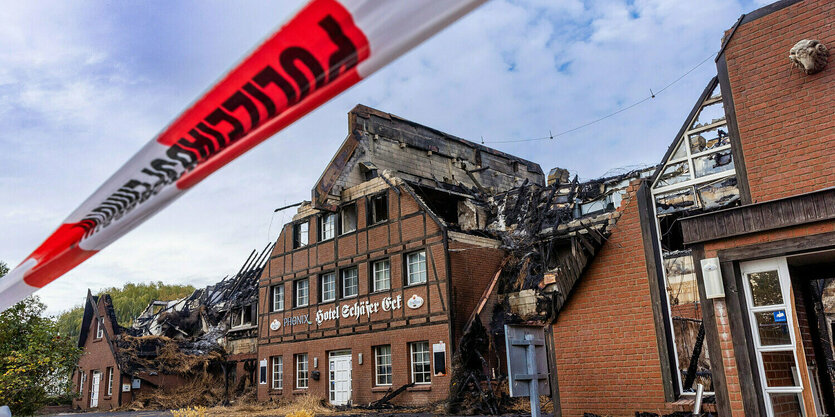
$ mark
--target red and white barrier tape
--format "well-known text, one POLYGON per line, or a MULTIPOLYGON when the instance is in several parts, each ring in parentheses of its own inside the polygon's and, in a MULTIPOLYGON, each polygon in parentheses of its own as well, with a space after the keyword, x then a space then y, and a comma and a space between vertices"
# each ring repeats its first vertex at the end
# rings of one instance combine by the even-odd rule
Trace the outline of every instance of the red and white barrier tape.
POLYGON ((218 169, 390 62, 481 4, 486 0, 414 0, 397 2, 369 0, 312 0, 267 40, 135 155, 73 212, 53 234, 19 265, 0 280, 0 310, 5 309, 64 274, 161 210, 190 188, 218 169))

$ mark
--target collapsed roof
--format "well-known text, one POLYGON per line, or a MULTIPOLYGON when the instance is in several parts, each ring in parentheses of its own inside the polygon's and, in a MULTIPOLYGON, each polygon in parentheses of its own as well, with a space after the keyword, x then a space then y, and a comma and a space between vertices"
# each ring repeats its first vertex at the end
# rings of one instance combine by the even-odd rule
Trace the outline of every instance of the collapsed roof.
POLYGON ((258 281, 272 247, 271 243, 260 252, 253 250, 236 275, 225 277, 217 284, 196 290, 190 295, 174 300, 153 300, 128 328, 118 324, 111 297, 107 294, 94 296, 88 291, 78 346, 83 347, 96 314, 98 304, 103 302, 103 308, 112 326, 104 328, 104 335, 121 371, 138 377, 161 374, 185 374, 200 365, 205 367, 208 362, 225 357, 226 343, 230 338, 255 336, 251 328, 230 329, 230 313, 249 305, 254 318, 258 294, 258 281))

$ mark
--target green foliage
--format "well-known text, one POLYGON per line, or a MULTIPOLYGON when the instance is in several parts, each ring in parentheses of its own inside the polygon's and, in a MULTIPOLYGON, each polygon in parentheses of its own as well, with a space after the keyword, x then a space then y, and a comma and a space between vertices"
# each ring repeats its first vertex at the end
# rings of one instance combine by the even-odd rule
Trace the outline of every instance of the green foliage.
MULTIPOLYGON (((196 289, 190 285, 166 285, 161 282, 156 282, 135 284, 129 283, 120 288, 113 287, 104 289, 96 293, 99 295, 107 293, 111 296, 119 325, 130 326, 134 320, 147 306, 152 300, 173 300, 190 294, 196 289)), ((84 308, 81 304, 61 314, 58 318, 58 326, 62 335, 67 335, 76 341, 79 334, 84 308)), ((79 294, 79 298, 83 298, 84 294, 79 294)))
POLYGON ((76 346, 76 341, 59 335, 56 321, 52 318, 43 316, 45 305, 39 301, 38 297, 29 297, 0 313, 0 404, 8 405, 14 415, 31 415, 54 398, 71 398, 73 390, 70 376, 81 352, 76 346))

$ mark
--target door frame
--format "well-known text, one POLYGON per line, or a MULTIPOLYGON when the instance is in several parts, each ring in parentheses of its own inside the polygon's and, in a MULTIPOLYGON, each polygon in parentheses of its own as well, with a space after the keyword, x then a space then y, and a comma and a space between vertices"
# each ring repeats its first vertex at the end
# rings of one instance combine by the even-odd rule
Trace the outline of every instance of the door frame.
POLYGON ((99 393, 101 389, 101 377, 102 373, 98 370, 93 370, 91 376, 90 400, 89 403, 91 408, 97 408, 99 405, 99 393), (95 399, 95 405, 92 404, 95 399), (96 377, 98 376, 98 382, 96 377))
POLYGON ((328 393, 329 403, 332 405, 350 405, 352 401, 353 381, 352 375, 353 369, 353 357, 350 349, 344 349, 342 350, 336 350, 328 353, 328 393), (335 371, 334 367, 335 359, 345 359, 346 357, 349 365, 349 378, 348 380, 350 388, 348 391, 348 398, 345 404, 335 404, 335 371))
POLYGON ((805 404, 802 397, 804 389, 808 388, 808 382, 804 381, 800 368, 797 349, 797 335, 794 328, 795 312, 793 308, 791 276, 787 264, 786 257, 773 258, 740 262, 739 267, 743 290, 746 308, 745 314, 748 320, 748 329, 753 347, 753 354, 760 383, 758 388, 765 406, 766 416, 773 417, 773 411, 770 394, 796 394, 804 415, 808 415, 809 410, 805 410, 805 404), (790 387, 785 386, 775 387, 768 386, 763 359, 763 353, 791 351, 795 365, 791 369, 798 386, 790 387), (768 271, 777 271, 782 300, 782 303, 760 306, 754 306, 748 274, 768 271), (762 345, 757 327, 756 313, 776 313, 783 310, 789 334, 789 343, 781 345, 762 345))

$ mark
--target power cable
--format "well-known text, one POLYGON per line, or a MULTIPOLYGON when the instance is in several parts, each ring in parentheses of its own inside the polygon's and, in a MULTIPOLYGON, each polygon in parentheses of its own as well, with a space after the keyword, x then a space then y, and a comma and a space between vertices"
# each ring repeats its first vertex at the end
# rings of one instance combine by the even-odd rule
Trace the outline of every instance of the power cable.
POLYGON ((597 123, 642 104, 654 98, 678 82, 715 56, 715 54, 711 54, 703 60, 670 83, 666 85, 657 92, 653 92, 650 88, 650 95, 627 106, 617 110, 611 113, 570 129, 554 134, 549 131, 549 136, 534 138, 509 140, 491 141, 485 141, 483 135, 481 144, 506 143, 511 143, 526 142, 546 140, 552 140, 557 137, 565 135, 576 131, 597 123))

